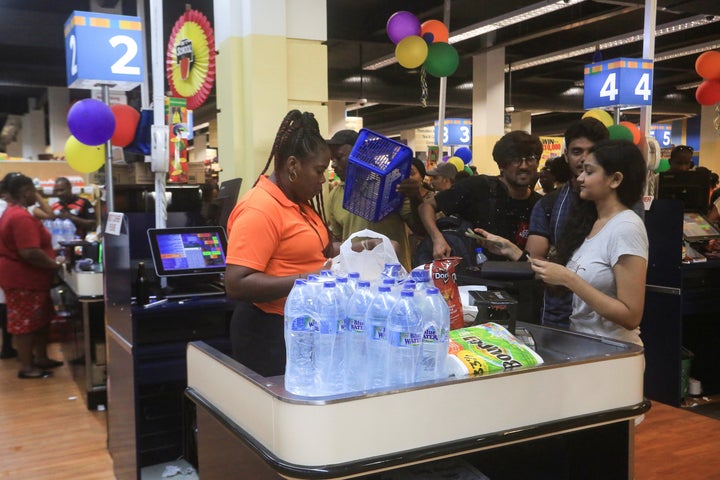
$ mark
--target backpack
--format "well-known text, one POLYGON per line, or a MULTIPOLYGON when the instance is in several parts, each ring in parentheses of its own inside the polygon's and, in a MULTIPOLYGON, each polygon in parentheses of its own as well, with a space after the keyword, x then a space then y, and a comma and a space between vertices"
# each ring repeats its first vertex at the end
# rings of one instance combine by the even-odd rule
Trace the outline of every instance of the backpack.
MULTIPOLYGON (((435 223, 448 244, 451 248, 451 256, 461 257, 463 259, 458 267, 465 268, 476 265, 475 249, 478 243, 473 239, 465 235, 466 230, 473 227, 472 223, 454 216, 439 218, 435 223)), ((427 235, 421 242, 416 249, 412 259, 412 267, 433 262, 433 246, 432 239, 427 235)))

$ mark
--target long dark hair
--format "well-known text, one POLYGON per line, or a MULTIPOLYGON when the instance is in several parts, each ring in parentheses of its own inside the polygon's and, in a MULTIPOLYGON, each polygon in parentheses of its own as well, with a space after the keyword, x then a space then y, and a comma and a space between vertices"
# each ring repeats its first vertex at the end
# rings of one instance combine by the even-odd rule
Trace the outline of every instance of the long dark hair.
MULTIPOLYGON (((617 172, 622 173, 623 177, 622 181, 616 190, 618 200, 628 208, 632 208, 641 198, 646 177, 646 164, 641 152, 632 142, 625 140, 608 140, 597 143, 590 150, 598 164, 602 167, 606 175, 611 175, 617 172)), ((574 252, 583 242, 592 229, 598 215, 595 202, 579 199, 569 214, 563 234, 557 241, 558 263, 566 264, 574 252)))

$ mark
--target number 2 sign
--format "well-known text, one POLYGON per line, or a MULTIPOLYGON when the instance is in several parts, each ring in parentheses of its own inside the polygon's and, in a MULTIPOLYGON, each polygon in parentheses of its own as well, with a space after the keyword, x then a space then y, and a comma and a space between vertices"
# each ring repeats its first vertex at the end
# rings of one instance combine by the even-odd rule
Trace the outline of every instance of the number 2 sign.
POLYGON ((618 58, 603 62, 586 65, 584 69, 584 106, 586 110, 599 107, 620 106, 631 106, 652 105, 653 64, 652 60, 640 59, 618 58))
POLYGON ((73 11, 64 26, 66 62, 66 72, 68 87, 89 89, 96 88, 98 84, 110 84, 113 90, 127 91, 133 89, 142 82, 143 55, 142 46, 142 23, 139 17, 73 11))

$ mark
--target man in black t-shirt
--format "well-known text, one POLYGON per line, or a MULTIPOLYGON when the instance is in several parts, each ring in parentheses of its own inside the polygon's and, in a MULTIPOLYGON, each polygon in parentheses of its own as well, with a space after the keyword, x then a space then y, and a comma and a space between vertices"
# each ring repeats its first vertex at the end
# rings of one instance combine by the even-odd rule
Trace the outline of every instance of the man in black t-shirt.
MULTIPOLYGON (((501 138, 494 146, 492 155, 500 170, 500 176, 479 175, 459 180, 450 189, 437 193, 434 198, 426 200, 419 208, 420 217, 432 241, 434 258, 444 258, 451 255, 451 249, 436 224, 436 212, 441 211, 448 216, 453 215, 469 222, 476 228, 480 228, 511 240, 523 249, 528 237, 530 215, 534 204, 542 197, 530 187, 536 182, 538 162, 542 152, 542 144, 539 138, 523 131, 512 131, 501 138)), ((493 259, 505 259, 494 255, 487 255, 493 259)))
POLYGON ((71 220, 76 228, 75 236, 84 239, 86 234, 96 228, 96 223, 95 210, 93 206, 87 199, 80 197, 72 192, 72 183, 65 177, 58 177, 55 182, 53 193, 59 199, 51 207, 56 217, 63 219, 67 218, 71 220))

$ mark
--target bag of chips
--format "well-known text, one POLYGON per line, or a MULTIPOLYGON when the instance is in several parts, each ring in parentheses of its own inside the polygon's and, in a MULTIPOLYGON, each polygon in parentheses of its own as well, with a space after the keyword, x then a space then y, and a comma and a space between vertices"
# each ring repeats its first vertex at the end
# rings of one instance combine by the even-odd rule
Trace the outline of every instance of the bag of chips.
POLYGON ((532 349, 520 341, 503 327, 492 322, 455 330, 450 332, 449 356, 448 361, 450 374, 457 376, 474 375, 482 375, 535 366, 543 363, 543 359, 532 349))
POLYGON ((457 284, 455 269, 461 262, 463 258, 457 257, 449 257, 444 259, 434 260, 433 262, 418 266, 413 270, 419 270, 421 269, 430 271, 430 280, 435 287, 439 289, 448 306, 450 313, 450 329, 462 328, 464 325, 464 317, 462 303, 457 284))

